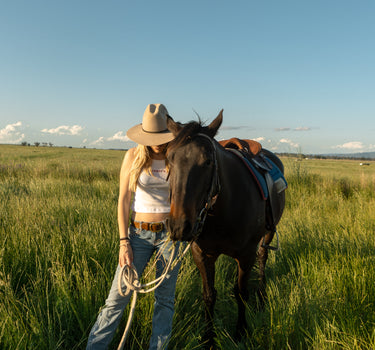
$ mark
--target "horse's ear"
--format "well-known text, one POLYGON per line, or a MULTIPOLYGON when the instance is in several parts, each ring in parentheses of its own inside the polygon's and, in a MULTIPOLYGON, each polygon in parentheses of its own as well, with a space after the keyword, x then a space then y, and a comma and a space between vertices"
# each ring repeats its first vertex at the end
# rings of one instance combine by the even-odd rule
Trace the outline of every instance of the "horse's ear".
POLYGON ((223 108, 219 113, 217 117, 213 120, 207 128, 209 135, 209 136, 214 137, 217 133, 217 132, 221 125, 223 120, 223 108))
POLYGON ((168 115, 167 118, 167 126, 168 130, 172 132, 175 137, 178 133, 179 133, 182 128, 182 127, 181 123, 177 122, 174 121, 173 118, 168 115))

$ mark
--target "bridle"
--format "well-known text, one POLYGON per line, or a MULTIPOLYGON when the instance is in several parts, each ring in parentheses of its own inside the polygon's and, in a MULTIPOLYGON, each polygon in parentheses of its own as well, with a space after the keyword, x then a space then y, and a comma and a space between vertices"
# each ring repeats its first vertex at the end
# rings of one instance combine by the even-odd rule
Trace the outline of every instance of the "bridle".
POLYGON ((198 134, 194 136, 200 136, 205 138, 210 141, 211 146, 212 144, 214 159, 214 172, 213 177, 210 188, 207 198, 204 203, 203 207, 200 211, 196 219, 193 231, 194 231, 194 236, 193 240, 197 239, 201 233, 208 213, 209 209, 211 209, 217 198, 220 192, 221 188, 219 176, 217 156, 217 150, 215 141, 207 135, 202 133, 198 133, 198 134))

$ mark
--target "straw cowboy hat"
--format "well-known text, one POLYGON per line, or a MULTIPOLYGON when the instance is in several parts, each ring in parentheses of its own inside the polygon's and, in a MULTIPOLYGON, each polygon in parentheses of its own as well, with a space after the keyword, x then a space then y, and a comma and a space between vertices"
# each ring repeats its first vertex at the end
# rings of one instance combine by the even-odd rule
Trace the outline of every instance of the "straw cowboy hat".
POLYGON ((131 128, 127 131, 127 136, 133 141, 139 144, 147 146, 155 146, 170 142, 172 140, 176 137, 167 129, 167 118, 168 112, 166 108, 163 104, 149 104, 144 113, 142 123, 135 126, 131 128))

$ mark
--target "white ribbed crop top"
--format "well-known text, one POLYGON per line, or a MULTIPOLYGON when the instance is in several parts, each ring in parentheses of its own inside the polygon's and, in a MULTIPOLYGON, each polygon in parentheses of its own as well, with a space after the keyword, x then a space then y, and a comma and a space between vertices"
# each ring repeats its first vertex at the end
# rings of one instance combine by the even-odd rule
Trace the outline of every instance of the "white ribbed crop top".
POLYGON ((144 169, 140 174, 137 185, 132 206, 133 211, 141 213, 170 213, 169 192, 169 183, 167 180, 168 172, 166 168, 165 160, 152 160, 151 169, 153 175, 149 175, 144 169))

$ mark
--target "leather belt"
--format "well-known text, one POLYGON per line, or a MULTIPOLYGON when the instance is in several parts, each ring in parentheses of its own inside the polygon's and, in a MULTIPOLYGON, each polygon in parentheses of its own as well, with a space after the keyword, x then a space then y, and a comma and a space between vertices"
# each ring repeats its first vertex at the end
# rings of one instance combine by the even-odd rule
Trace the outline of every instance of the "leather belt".
POLYGON ((153 232, 159 232, 163 230, 165 226, 164 222, 152 222, 152 223, 137 221, 133 221, 132 219, 131 223, 135 228, 140 229, 141 229, 153 232))

